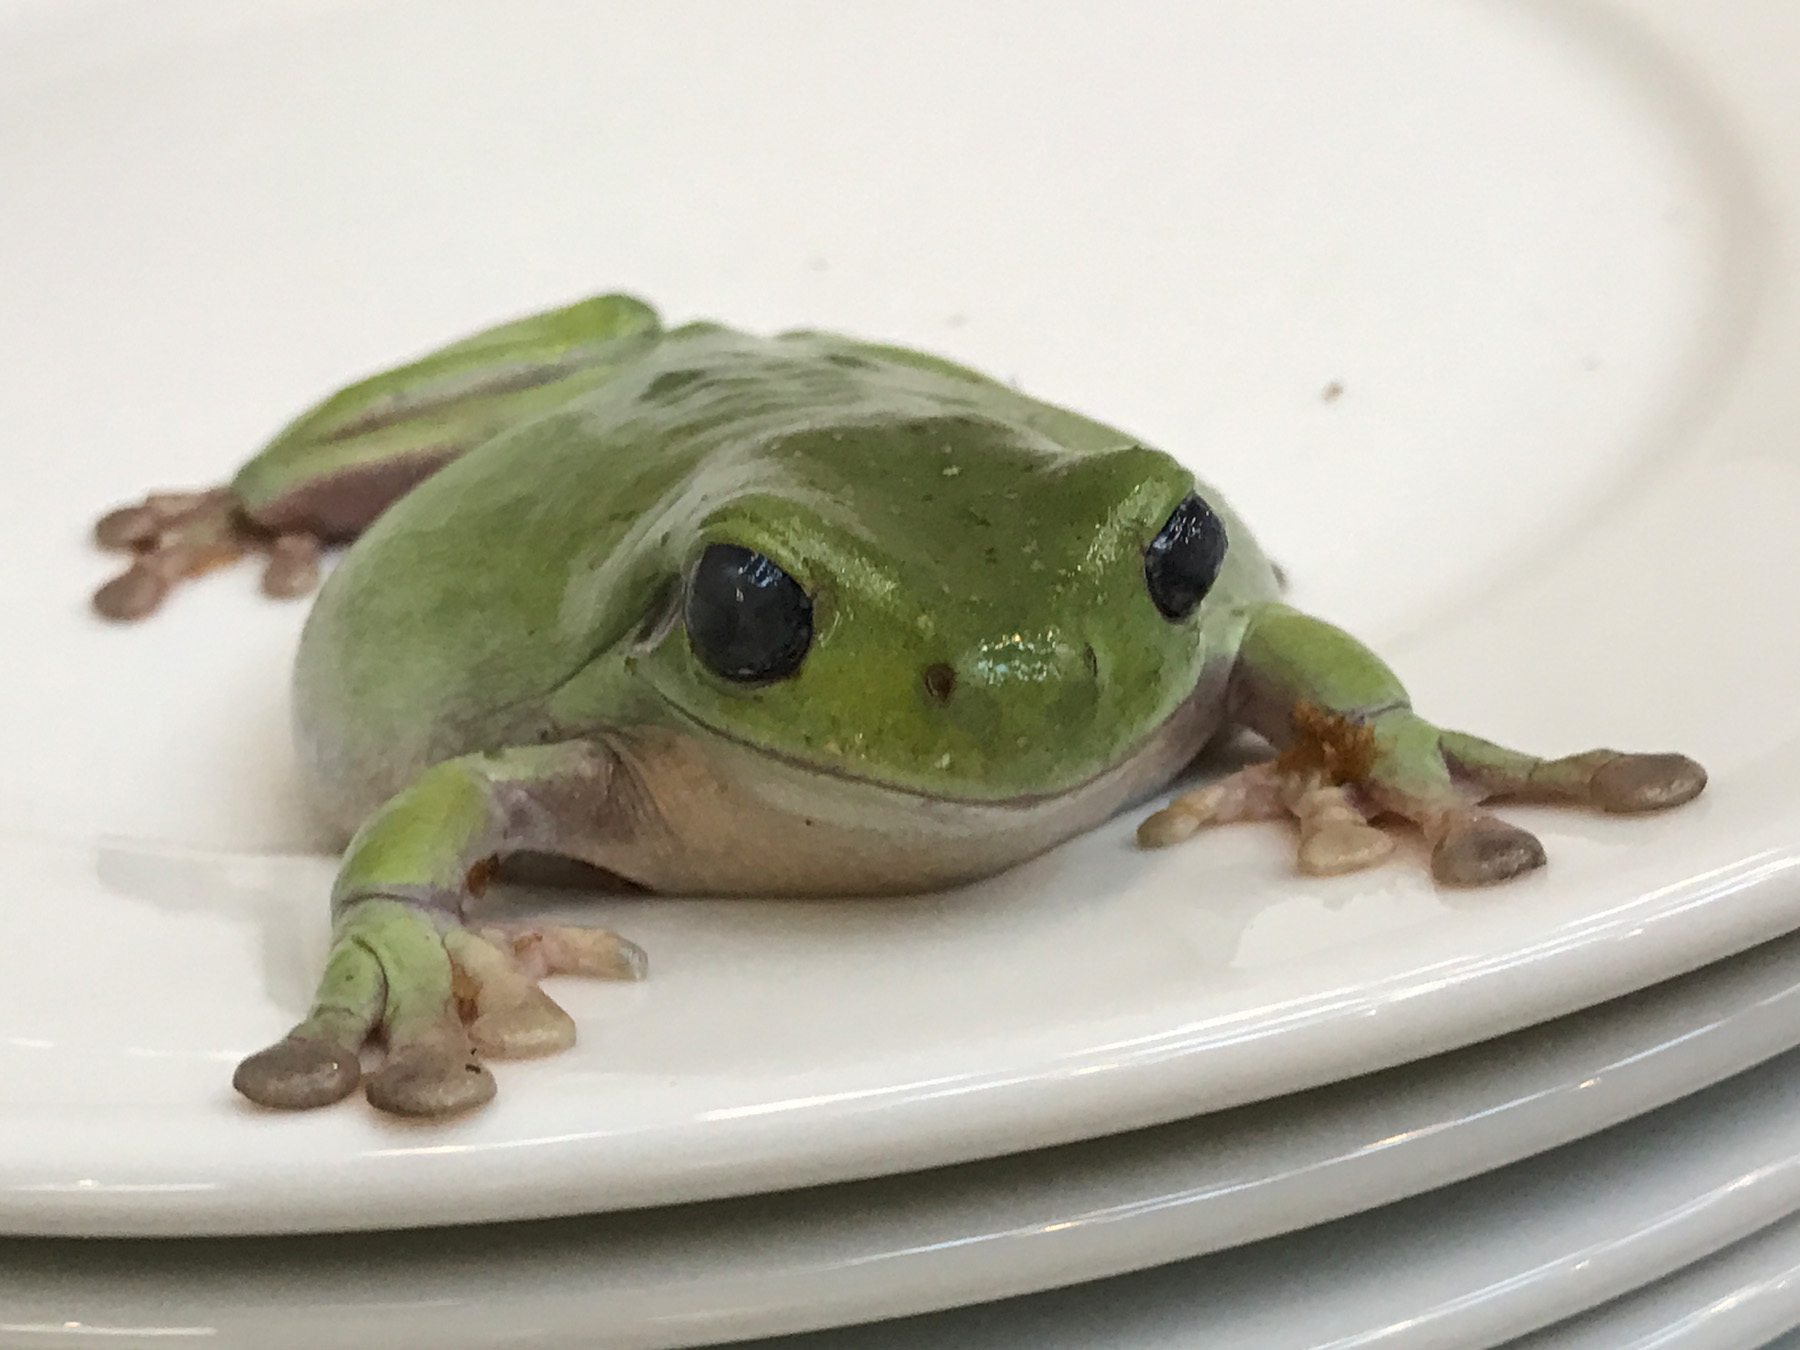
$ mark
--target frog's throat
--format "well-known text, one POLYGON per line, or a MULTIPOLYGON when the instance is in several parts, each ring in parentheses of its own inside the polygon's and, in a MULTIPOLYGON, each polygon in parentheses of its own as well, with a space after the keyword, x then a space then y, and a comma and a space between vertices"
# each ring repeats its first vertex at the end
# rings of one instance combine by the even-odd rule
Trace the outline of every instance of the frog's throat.
MULTIPOLYGON (((873 789, 915 801, 1004 810, 1029 811, 1084 792, 1121 773, 1141 757, 1155 752, 1172 736, 1180 736, 1185 724, 1195 720, 1193 706, 1202 691, 1198 688, 1159 723, 1123 753, 1085 779, 1055 790, 1002 797, 967 796, 930 792, 772 748, 715 725, 658 692, 658 696, 678 721, 711 736, 790 768, 873 789)), ((1187 757, 1197 754, 1212 729, 1197 737, 1187 757)))

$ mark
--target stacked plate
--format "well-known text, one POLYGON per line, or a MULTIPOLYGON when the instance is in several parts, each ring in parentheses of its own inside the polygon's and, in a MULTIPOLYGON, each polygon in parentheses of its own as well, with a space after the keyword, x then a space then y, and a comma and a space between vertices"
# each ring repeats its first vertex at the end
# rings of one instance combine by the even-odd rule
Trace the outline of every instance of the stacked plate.
POLYGON ((1793 520, 1800 505, 1800 106, 1791 91, 1800 30, 1783 6, 1384 4, 735 6, 171 1, 68 7, 21 0, 0 8, 0 391, 10 500, 0 581, 3 864, 15 891, 0 975, 0 1344, 681 1347, 782 1335, 794 1350, 921 1347, 1759 1347, 1800 1320, 1800 648, 1793 520), (362 1107, 271 1116, 233 1098, 230 1065, 295 1020, 323 957, 331 867, 297 802, 284 718, 285 669, 301 617, 228 573, 130 632, 90 620, 83 599, 106 568, 80 541, 95 511, 150 484, 217 481, 289 411, 355 374, 510 312, 619 287, 748 327, 833 326, 943 351, 1140 430, 1225 486, 1297 580, 1296 601, 1372 638, 1433 716, 1515 744, 1686 750, 1712 770, 1707 795, 1668 817, 1627 820, 1520 809, 1552 854, 1548 869, 1493 892, 1439 892, 1414 857, 1347 879, 1298 878, 1282 831, 1249 825, 1148 854, 1124 818, 997 880, 947 895, 832 904, 507 895, 625 931, 652 952, 644 985, 558 987, 583 1032, 574 1052, 501 1070, 498 1102, 451 1125, 404 1126, 362 1107))

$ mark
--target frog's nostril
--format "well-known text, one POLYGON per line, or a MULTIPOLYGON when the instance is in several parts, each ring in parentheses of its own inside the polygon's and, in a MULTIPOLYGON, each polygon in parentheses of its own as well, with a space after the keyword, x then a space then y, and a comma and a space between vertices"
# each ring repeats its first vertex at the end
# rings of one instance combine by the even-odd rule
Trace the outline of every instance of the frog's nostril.
POLYGON ((1091 643, 1084 644, 1082 658, 1084 667, 1090 678, 1099 678, 1099 666, 1097 654, 1091 643))
POLYGON ((935 702, 942 703, 947 702, 955 690, 957 679, 955 670, 949 665, 944 663, 935 663, 924 668, 922 678, 927 693, 935 702))

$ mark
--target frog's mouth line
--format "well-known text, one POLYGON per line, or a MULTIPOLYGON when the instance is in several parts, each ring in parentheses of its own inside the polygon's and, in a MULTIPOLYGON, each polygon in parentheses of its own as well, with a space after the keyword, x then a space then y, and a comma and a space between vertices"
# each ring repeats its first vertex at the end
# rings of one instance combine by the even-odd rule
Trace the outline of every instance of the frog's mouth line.
POLYGON ((1182 700, 1169 715, 1116 760, 1083 780, 1061 789, 1002 797, 976 797, 924 792, 902 784, 854 772, 834 764, 816 761, 755 742, 714 725, 657 691, 663 702, 679 719, 727 743, 794 769, 878 790, 913 801, 1006 811, 1028 811, 1085 793, 1126 772, 1142 758, 1177 733, 1179 723, 1189 715, 1200 691, 1182 700))

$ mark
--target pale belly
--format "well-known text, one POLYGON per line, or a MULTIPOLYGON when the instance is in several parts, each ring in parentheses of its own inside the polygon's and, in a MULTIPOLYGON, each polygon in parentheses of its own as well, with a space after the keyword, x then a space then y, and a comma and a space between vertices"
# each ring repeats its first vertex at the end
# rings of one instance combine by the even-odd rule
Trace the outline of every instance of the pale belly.
POLYGON ((624 770, 615 803, 622 813, 592 835, 579 824, 569 832, 568 853, 657 891, 674 894, 799 896, 904 893, 943 888, 997 873, 1099 824, 1124 807, 1151 795, 1180 773, 1221 727, 1222 675, 1190 698, 1128 758, 1066 793, 989 802, 934 799, 794 766, 742 746, 664 728, 607 737, 624 770))
MULTIPOLYGON (((553 784, 532 791, 538 823, 532 850, 577 859, 656 892, 684 895, 814 896, 906 893, 939 889, 998 873, 1093 827, 1170 783, 1218 732, 1224 719, 1228 662, 1212 665, 1188 699, 1127 757, 1069 791, 995 801, 940 799, 798 765, 692 726, 673 724, 603 729, 589 739, 609 754, 615 767, 598 795, 590 781, 574 796, 560 796, 553 784)), ((426 768, 364 736, 346 751, 318 753, 344 739, 301 735, 302 759, 319 814, 349 836, 368 815, 426 768)), ((502 747, 458 746, 454 752, 502 747)))

